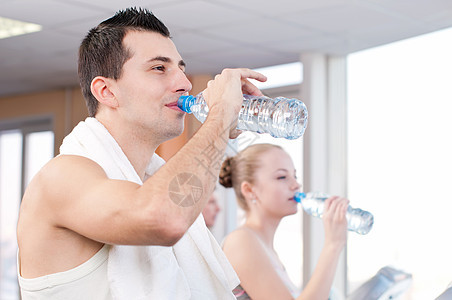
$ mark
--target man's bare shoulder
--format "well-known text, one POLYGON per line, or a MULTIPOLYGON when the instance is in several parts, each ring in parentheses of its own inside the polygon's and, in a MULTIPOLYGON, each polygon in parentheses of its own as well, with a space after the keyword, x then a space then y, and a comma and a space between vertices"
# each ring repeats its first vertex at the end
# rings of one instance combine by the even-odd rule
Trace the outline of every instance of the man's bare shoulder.
POLYGON ((37 204, 45 207, 46 203, 57 201, 63 201, 70 197, 71 193, 96 178, 107 178, 105 173, 99 165, 90 159, 81 156, 71 155, 60 155, 50 160, 33 178, 27 187, 22 202, 22 206, 37 204))
POLYGON ((57 183, 60 183, 64 185, 68 184, 72 185, 78 183, 74 180, 84 181, 92 177, 99 177, 107 178, 106 174, 98 164, 91 160, 85 157, 74 155, 60 155, 51 160, 40 170, 36 176, 38 182, 45 185, 49 184, 53 186, 57 183))
POLYGON ((107 178, 102 168, 91 160, 80 156, 61 155, 52 159, 38 172, 27 187, 21 204, 17 229, 17 235, 20 253, 22 275, 30 278, 67 270, 84 262, 100 248, 102 244, 83 236, 64 225, 64 221, 72 218, 76 220, 79 216, 74 211, 74 205, 83 194, 86 189, 95 184, 98 179, 107 178))
POLYGON ((56 255, 48 248, 62 249, 60 244, 55 241, 66 241, 68 245, 80 240, 80 237, 66 230, 58 229, 59 225, 58 218, 62 211, 68 211, 71 202, 78 196, 77 193, 86 183, 94 178, 102 178, 106 176, 101 167, 94 162, 86 158, 78 156, 66 156, 61 155, 52 159, 36 174, 28 185, 21 203, 17 231, 18 242, 21 250, 21 260, 25 258, 24 262, 27 266, 31 265, 27 258, 34 257, 30 254, 36 251, 42 255, 48 252, 56 255))
POLYGON ((52 180, 64 177, 81 176, 101 176, 106 177, 106 175, 102 168, 95 162, 88 158, 82 156, 72 155, 59 155, 48 162, 40 171, 38 176, 42 176, 44 180, 52 180))

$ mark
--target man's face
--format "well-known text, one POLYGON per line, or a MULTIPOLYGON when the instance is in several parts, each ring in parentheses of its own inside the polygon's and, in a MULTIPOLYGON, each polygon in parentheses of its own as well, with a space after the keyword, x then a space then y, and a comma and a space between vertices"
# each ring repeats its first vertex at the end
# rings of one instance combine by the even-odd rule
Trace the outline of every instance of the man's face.
POLYGON ((185 66, 180 55, 172 41, 158 33, 145 31, 129 31, 124 38, 123 44, 131 53, 131 58, 124 63, 121 76, 113 85, 112 90, 119 102, 118 113, 125 124, 130 124, 135 132, 142 132, 150 133, 156 138, 166 140, 177 136, 182 133, 184 125, 184 113, 177 107, 176 102, 181 95, 186 94, 191 90, 192 86, 185 74, 185 66))

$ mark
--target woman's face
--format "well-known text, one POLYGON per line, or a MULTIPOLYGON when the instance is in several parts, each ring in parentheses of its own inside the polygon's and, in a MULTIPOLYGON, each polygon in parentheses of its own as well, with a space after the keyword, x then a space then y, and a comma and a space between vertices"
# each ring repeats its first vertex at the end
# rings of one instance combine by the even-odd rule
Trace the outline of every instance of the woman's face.
POLYGON ((263 153, 259 158, 260 162, 260 166, 256 171, 255 178, 255 182, 253 186, 253 190, 257 203, 263 210, 267 214, 277 217, 282 217, 293 214, 297 212, 297 203, 293 199, 295 192, 299 190, 300 186, 297 180, 295 168, 289 155, 283 149, 273 148, 263 153))

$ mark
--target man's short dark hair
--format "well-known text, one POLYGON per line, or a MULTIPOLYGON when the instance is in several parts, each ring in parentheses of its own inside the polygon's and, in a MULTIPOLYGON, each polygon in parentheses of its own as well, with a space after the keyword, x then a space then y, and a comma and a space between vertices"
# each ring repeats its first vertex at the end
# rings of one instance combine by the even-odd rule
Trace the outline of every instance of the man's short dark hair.
POLYGON ((159 33, 165 37, 170 38, 170 33, 167 27, 150 11, 146 9, 136 8, 127 8, 127 9, 119 11, 112 17, 102 22, 97 26, 90 30, 82 42, 79 49, 78 72, 81 89, 87 105, 89 116, 93 117, 97 114, 98 102, 91 92, 90 86, 93 79, 97 76, 101 76, 118 80, 121 76, 123 64, 132 56, 129 50, 123 46, 123 39, 127 32, 131 30, 142 31, 150 31, 159 33))

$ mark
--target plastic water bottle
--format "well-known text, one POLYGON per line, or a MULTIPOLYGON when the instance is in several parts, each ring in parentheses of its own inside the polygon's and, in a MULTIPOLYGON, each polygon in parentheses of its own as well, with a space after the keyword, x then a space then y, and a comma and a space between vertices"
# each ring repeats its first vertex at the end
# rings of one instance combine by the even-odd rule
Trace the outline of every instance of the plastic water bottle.
MULTIPOLYGON (((348 230, 356 232, 363 235, 368 233, 371 229, 373 225, 374 221, 374 217, 370 212, 349 206, 346 213, 346 217, 348 224, 348 230)), ((294 197, 294 201, 301 203, 304 210, 310 215, 317 217, 322 217, 324 209, 324 201, 330 196, 326 194, 320 192, 306 193, 297 192, 294 197)))
MULTIPOLYGON (((238 118, 237 129, 242 130, 260 133, 268 133, 272 136, 277 138, 296 139, 303 135, 307 125, 308 112, 304 103, 297 99, 290 99, 282 97, 272 98, 260 96, 243 95, 244 100, 238 118)), ((182 110, 188 113, 193 113, 196 118, 202 123, 206 120, 209 110, 201 92, 196 96, 180 96, 178 103, 178 107, 182 110)))

